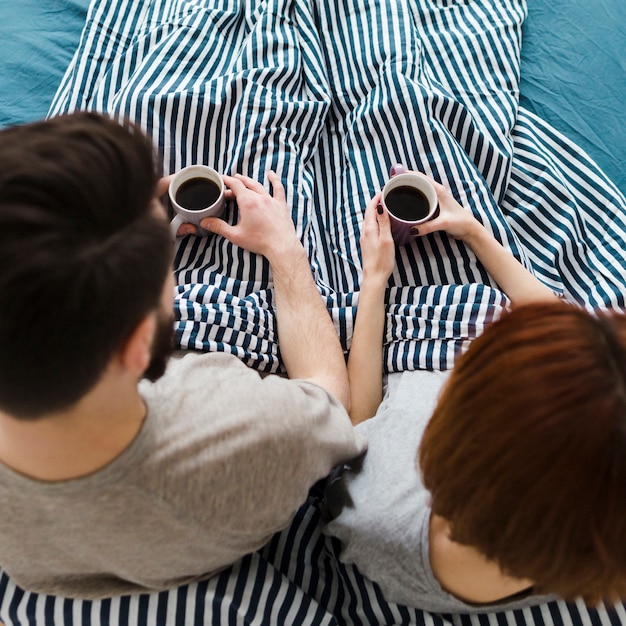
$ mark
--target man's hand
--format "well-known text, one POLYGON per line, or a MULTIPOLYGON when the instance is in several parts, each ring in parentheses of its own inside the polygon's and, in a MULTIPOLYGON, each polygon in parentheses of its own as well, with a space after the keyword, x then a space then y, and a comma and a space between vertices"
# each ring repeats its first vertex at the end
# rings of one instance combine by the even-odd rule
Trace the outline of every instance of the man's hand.
MULTIPOLYGON (((168 193, 169 187, 174 175, 172 174, 161 178, 157 183, 155 195, 156 197, 161 203, 165 212, 169 219, 171 218, 171 214, 168 209, 169 198, 168 193)), ((187 235, 196 234, 197 230, 194 224, 188 223, 184 223, 178 228, 177 235, 179 238, 187 235)))
POLYGON ((238 223, 234 226, 218 218, 207 218, 201 221, 202 228, 225 237, 233 243, 251 252, 265 256, 270 263, 274 288, 278 338, 283 362, 290 378, 307 380, 320 386, 333 395, 348 409, 349 405, 349 391, 346 367, 340 343, 331 318, 313 280, 309 260, 296 232, 286 200, 284 188, 279 178, 273 171, 267 175, 273 188, 273 196, 259 183, 243 175, 222 176, 228 188, 226 198, 236 200, 239 210, 238 223))
POLYGON ((239 209, 239 222, 234 226, 221 219, 213 217, 204 219, 200 224, 204 229, 223 236, 235 244, 251 252, 265 256, 271 263, 275 257, 296 246, 300 246, 290 212, 287 206, 284 188, 277 174, 270 170, 268 177, 273 189, 273 196, 258 182, 246 176, 238 174, 234 176, 223 176, 224 181, 229 188, 226 192, 226 200, 235 199, 239 209))

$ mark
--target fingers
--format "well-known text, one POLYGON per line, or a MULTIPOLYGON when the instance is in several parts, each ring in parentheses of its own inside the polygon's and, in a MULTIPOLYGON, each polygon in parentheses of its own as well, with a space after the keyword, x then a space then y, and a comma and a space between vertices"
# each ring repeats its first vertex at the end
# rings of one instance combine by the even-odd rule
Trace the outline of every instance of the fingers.
POLYGON ((382 193, 378 192, 367 205, 364 217, 363 230, 375 228, 383 238, 391 237, 391 229, 389 216, 387 212, 381 204, 382 198, 382 193))
POLYGON ((157 182, 155 194, 157 198, 164 196, 168 191, 170 183, 174 175, 170 175, 159 179, 159 181, 157 182))
POLYGON ((232 176, 223 175, 223 178, 226 183, 233 191, 236 195, 247 189, 260 193, 267 193, 266 190, 261 183, 249 177, 240 174, 236 174, 232 176))
POLYGON ((273 193, 273 197, 278 200, 282 201, 286 201, 285 189, 280 178, 274 171, 270 170, 268 174, 268 179, 272 185, 273 193))
POLYGON ((392 239, 391 230, 391 224, 389 215, 387 211, 379 203, 378 207, 376 217, 378 224, 381 239, 392 239))
POLYGON ((425 235, 441 230, 441 228, 438 223, 434 220, 428 220, 430 221, 420 223, 417 227, 411 229, 410 234, 415 239, 423 237, 425 235))
POLYGON ((231 190, 232 194, 236 195, 245 191, 246 187, 242 180, 235 176, 221 175, 225 183, 231 190))
POLYGON ((389 222, 389 214, 383 205, 382 198, 382 193, 379 193, 374 196, 375 201, 377 199, 376 208, 376 219, 379 224, 384 224, 389 222))
POLYGON ((182 237, 188 235, 193 235, 197 233, 196 225, 189 223, 182 223, 176 233, 177 237, 182 237))
MULTIPOLYGON (((260 194, 268 194, 266 188, 259 182, 247 176, 240 174, 236 174, 232 176, 223 175, 223 180, 230 189, 226 191, 226 199, 231 199, 247 189, 260 194)), ((268 173, 268 179, 272 186, 273 192, 272 197, 281 201, 286 201, 285 189, 279 176, 271 169, 268 173)))
POLYGON ((369 202, 365 209, 363 227, 365 228, 374 226, 377 222, 377 208, 380 204, 382 194, 379 191, 369 202))
POLYGON ((236 229, 227 222, 217 217, 209 217, 202 220, 200 224, 202 228, 208 231, 224 237, 227 239, 231 240, 233 235, 233 230, 236 234, 236 229))
POLYGON ((258 193, 267 193, 266 189, 260 182, 249 177, 241 174, 235 174, 235 177, 241 181, 242 181, 245 187, 258 193))

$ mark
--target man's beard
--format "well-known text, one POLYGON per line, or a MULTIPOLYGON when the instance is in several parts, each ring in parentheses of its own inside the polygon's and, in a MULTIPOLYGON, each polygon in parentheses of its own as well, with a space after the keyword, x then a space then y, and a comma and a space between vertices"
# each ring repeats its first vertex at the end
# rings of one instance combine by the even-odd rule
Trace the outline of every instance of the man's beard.
POLYGON ((168 360, 174 348, 174 317, 171 313, 169 315, 159 311, 157 315, 157 325, 153 342, 151 360, 146 370, 143 375, 143 377, 153 382, 157 380, 164 374, 168 360))

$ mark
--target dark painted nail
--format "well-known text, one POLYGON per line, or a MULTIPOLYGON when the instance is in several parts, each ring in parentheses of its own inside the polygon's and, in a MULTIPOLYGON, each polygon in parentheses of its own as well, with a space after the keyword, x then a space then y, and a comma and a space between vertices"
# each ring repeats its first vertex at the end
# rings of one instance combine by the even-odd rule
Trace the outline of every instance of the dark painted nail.
POLYGON ((377 206, 377 210, 378 214, 383 214, 384 210, 382 206, 383 205, 378 204, 377 206))
POLYGON ((410 229, 410 234, 413 235, 418 235, 419 233, 419 232, 418 228, 414 227, 410 229))

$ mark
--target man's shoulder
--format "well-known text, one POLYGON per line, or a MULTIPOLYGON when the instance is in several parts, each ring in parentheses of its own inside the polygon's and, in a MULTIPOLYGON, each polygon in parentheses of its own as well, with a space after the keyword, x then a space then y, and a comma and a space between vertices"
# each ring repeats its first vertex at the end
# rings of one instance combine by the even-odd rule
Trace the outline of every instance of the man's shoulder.
POLYGON ((254 371, 242 362, 243 361, 233 354, 225 352, 203 352, 191 350, 178 350, 173 353, 168 362, 164 376, 178 375, 178 372, 184 370, 199 369, 203 370, 208 369, 222 369, 248 371, 254 371))
POLYGON ((141 382, 140 389, 143 395, 154 396, 175 396, 208 388, 212 389, 219 388, 239 379, 250 378, 254 380, 262 375, 250 368, 234 355, 222 352, 177 351, 170 358, 163 376, 154 382, 145 380, 141 382))
POLYGON ((280 375, 261 372, 249 367, 234 355, 222 352, 202 353, 189 351, 176 353, 170 360, 162 378, 153 383, 142 381, 140 390, 152 417, 164 423, 210 419, 214 428, 235 421, 243 422, 263 420, 257 426, 286 423, 293 425, 312 414, 329 414, 338 412, 336 400, 319 386, 304 380, 292 380, 280 375))

